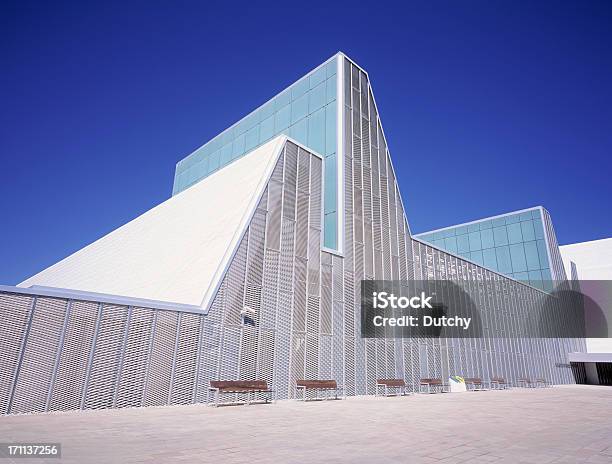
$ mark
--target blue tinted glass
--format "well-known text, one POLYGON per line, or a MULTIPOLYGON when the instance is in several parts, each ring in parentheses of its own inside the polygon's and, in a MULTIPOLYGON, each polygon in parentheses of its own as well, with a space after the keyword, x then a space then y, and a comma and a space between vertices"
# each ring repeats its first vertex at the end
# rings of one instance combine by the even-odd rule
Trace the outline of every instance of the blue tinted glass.
POLYGON ((326 101, 325 96, 325 84, 320 84, 308 93, 308 112, 312 113, 325 106, 326 101))
POLYGON ((335 77, 333 77, 326 80, 326 103, 330 103, 336 99, 337 87, 337 81, 335 77))
MULTIPOLYGON (((326 185, 336 185, 337 173, 337 163, 336 156, 334 155, 324 159, 325 167, 325 171, 324 173, 326 185)), ((336 202, 337 188, 324 188, 324 206, 326 214, 336 210, 336 202)))
POLYGON ((508 246, 502 246, 495 249, 497 261, 497 267, 499 272, 508 274, 512 272, 512 265, 510 256, 510 252, 508 246))
POLYGON ((483 265, 490 268, 494 270, 497 270, 497 262, 495 249, 491 248, 492 249, 487 249, 482 252, 483 254, 483 265))
POLYGON ((220 164, 220 151, 218 150, 211 154, 209 162, 209 172, 212 172, 218 169, 220 164))
POLYGON ((492 221, 490 220, 486 220, 479 223, 480 229, 480 230, 491 229, 492 227, 492 221))
POLYGON ((324 216, 324 245, 329 248, 336 249, 337 247, 337 239, 336 235, 337 225, 337 216, 335 213, 331 213, 324 216))
POLYGON ((521 222, 521 226, 522 236, 524 241, 528 241, 535 240, 535 233, 533 223, 530 219, 529 221, 521 222))
POLYGON ((298 122, 290 127, 289 135, 296 140, 302 144, 307 145, 308 139, 307 141, 308 129, 308 119, 303 119, 298 122))
POLYGON ((283 130, 289 127, 290 119, 290 113, 291 109, 289 105, 288 105, 276 111, 275 118, 275 131, 278 133, 283 130))
POLYGON ((466 226, 461 226, 456 228, 456 235, 468 234, 468 227, 466 226))
POLYGON ((501 218, 498 218, 492 219, 492 226, 495 227, 505 226, 505 220, 502 216, 501 218))
POLYGON ((229 143, 221 148, 221 166, 225 166, 226 165, 231 161, 232 157, 232 143, 229 143))
POLYGON ((469 240, 467 235, 462 235, 457 237, 457 248, 459 253, 468 252, 469 252, 469 240))
POLYGON ((326 70, 325 66, 321 66, 320 68, 315 71, 310 75, 310 79, 309 84, 311 89, 315 88, 315 87, 326 79, 326 70))
POLYGON ((338 58, 334 58, 327 63, 326 68, 327 73, 326 74, 328 78, 336 74, 337 70, 337 62, 338 58))
POLYGON ((291 89, 287 89, 274 98, 274 104, 275 112, 279 111, 282 108, 290 103, 291 99, 291 89))
POLYGON ((448 237, 444 239, 444 248, 450 252, 455 253, 457 253, 457 241, 456 237, 448 237))
POLYGON ((514 244, 519 243, 523 241, 522 236, 520 223, 512 223, 514 224, 509 224, 507 227, 508 236, 508 240, 510 244, 514 244))
POLYGON ((480 232, 482 245, 482 248, 485 249, 494 247, 494 239, 493 230, 491 229, 485 229, 480 232))
POLYGON ((508 239, 507 235, 506 226, 501 226, 503 227, 496 227, 493 229, 495 246, 507 245, 508 243, 508 239))
POLYGON ((300 120, 305 117, 308 113, 308 95, 304 95, 291 103, 291 122, 292 124, 300 120))
POLYGON ((268 140, 272 138, 274 134, 274 114, 261 122, 260 127, 260 143, 263 143, 268 140))
POLYGON ((549 263, 547 250, 545 241, 543 240, 537 240, 537 246, 540 264, 541 268, 548 267, 549 267, 549 263))
POLYGON ((513 272, 522 272, 527 270, 527 268, 524 250, 523 244, 519 243, 519 244, 510 245, 510 253, 512 262, 512 266, 513 272))
POLYGON ((467 226, 467 228, 468 232, 472 232, 479 231, 480 229, 479 224, 477 223, 473 224, 471 224, 467 226))
POLYGON ((530 242, 524 242, 524 249, 526 258, 527 268, 528 270, 532 270, 541 269, 537 247, 535 240, 530 242))
POLYGON ((480 232, 478 231, 476 232, 471 232, 469 235, 469 241, 470 251, 474 251, 481 250, 482 248, 480 236, 480 232))
POLYGON ((251 150, 256 146, 258 145, 259 141, 259 125, 258 125, 246 132, 245 141, 245 152, 247 152, 251 150))
POLYGON ((505 216, 505 220, 506 224, 511 224, 516 223, 520 221, 520 215, 516 214, 512 214, 512 215, 505 216))
POLYGON ((234 159, 239 157, 243 155, 245 151, 245 136, 243 133, 234 139, 233 146, 232 158, 234 159))
POLYGON ((529 277, 527 272, 516 272, 511 276, 517 280, 519 280, 525 282, 529 282, 529 277))
POLYGON ((305 94, 309 89, 309 78, 303 78, 291 86, 291 100, 294 101, 300 98, 305 95, 305 94))
POLYGON ((483 256, 482 251, 471 252, 470 258, 472 261, 480 265, 484 264, 483 263, 483 256))
POLYGON ((529 280, 531 285, 537 288, 543 289, 542 275, 540 271, 536 270, 537 271, 529 271, 528 276, 529 274, 529 280))
POLYGON ((325 114, 325 155, 329 155, 336 152, 336 132, 337 128, 336 113, 336 104, 331 104, 325 107, 325 114))
POLYGON ((318 153, 323 154, 325 150, 325 109, 322 108, 308 118, 308 140, 306 145, 314 150, 318 153))
POLYGON ((528 221, 532 219, 532 215, 531 211, 527 211, 520 214, 520 220, 523 221, 528 221))
POLYGON ((540 218, 538 218, 533 220, 535 236, 536 239, 543 239, 545 236, 542 222, 540 218))

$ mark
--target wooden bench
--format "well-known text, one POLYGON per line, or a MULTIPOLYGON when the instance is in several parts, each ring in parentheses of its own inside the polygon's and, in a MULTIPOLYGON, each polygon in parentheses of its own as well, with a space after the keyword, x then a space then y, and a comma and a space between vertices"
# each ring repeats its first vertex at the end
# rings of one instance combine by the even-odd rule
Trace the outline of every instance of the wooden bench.
POLYGON ((406 386, 404 379, 378 379, 376 385, 375 391, 375 395, 378 396, 379 394, 379 389, 383 389, 384 393, 384 396, 389 396, 389 389, 397 389, 400 395, 404 395, 407 393, 405 392, 406 386))
POLYGON ((442 379, 436 378, 421 378, 419 388, 419 393, 423 393, 422 388, 423 386, 427 386, 427 393, 436 393, 435 388, 433 392, 431 387, 440 387, 440 392, 444 392, 448 388, 448 384, 445 384, 442 379))
POLYGON ((295 397, 298 398, 300 389, 302 392, 302 400, 306 402, 306 394, 307 390, 314 390, 319 391, 334 392, 334 399, 338 399, 338 392, 339 388, 335 380, 309 380, 301 379, 296 381, 295 397))
POLYGON ((472 384, 473 387, 471 391, 482 391, 487 389, 486 387, 486 383, 480 378, 464 378, 464 381, 466 385, 466 389, 469 391, 470 390, 468 386, 472 384))
POLYGON ((537 386, 535 382, 530 379, 526 377, 522 377, 517 379, 517 383, 519 387, 531 388, 535 388, 537 386))
POLYGON ((499 389, 509 389, 511 385, 507 382, 505 378, 499 377, 492 377, 489 382, 492 389, 494 388, 499 389))
POLYGON ((265 402, 267 403, 271 397, 273 390, 269 389, 266 381, 260 380, 250 381, 244 380, 230 381, 225 380, 221 381, 210 381, 210 385, 207 392, 207 403, 209 403, 211 393, 213 393, 215 398, 215 406, 218 406, 219 396, 220 393, 226 394, 235 394, 237 400, 239 394, 247 394, 246 405, 250 404, 250 397, 252 393, 264 393, 270 395, 265 397, 265 402))

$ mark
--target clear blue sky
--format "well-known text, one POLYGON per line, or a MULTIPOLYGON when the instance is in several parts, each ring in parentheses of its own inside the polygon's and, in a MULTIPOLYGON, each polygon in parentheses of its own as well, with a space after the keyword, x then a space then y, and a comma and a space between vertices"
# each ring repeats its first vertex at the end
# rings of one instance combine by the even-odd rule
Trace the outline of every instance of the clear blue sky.
POLYGON ((3 2, 0 18, 0 210, 0 284, 14 284, 88 244, 171 196, 174 163, 340 49, 369 71, 413 232, 419 232, 540 204, 550 209, 560 244, 612 237, 611 179, 612 131, 612 1, 515 1, 386 3, 286 2, 276 5, 198 2, 101 2, 97 7, 80 2, 26 2, 3 2))

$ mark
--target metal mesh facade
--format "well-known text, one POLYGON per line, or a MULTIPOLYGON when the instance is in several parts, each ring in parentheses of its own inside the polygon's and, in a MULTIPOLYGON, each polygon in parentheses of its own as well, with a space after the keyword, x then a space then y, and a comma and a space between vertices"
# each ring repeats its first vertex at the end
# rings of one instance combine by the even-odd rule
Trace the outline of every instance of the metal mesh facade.
POLYGON ((376 378, 404 378, 408 385, 418 385, 420 378, 456 375, 487 378, 498 375, 513 381, 522 376, 545 377, 554 383, 574 383, 567 359, 568 351, 583 351, 583 340, 516 339, 511 315, 520 314, 526 301, 537 297, 539 291, 411 238, 403 206, 367 75, 345 59, 344 78, 344 256, 322 251, 322 158, 287 141, 258 206, 224 276, 208 314, 36 296, 16 291, 0 293, 0 414, 77 409, 115 408, 205 402, 210 380, 267 380, 278 399, 292 398, 296 379, 335 379, 348 395, 374 394, 376 378), (364 279, 408 280, 413 279, 452 279, 477 287, 479 282, 494 281, 499 284, 496 294, 480 292, 479 306, 487 309, 484 339, 365 339, 360 336, 360 281, 364 279), (255 312, 244 320, 240 313, 247 306, 255 312))

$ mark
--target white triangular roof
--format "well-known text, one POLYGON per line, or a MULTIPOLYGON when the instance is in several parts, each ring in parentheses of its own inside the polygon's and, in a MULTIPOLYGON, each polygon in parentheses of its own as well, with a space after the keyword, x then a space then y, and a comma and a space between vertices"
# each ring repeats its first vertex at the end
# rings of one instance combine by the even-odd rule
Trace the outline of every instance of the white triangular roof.
POLYGON ((75 253, 19 284, 20 287, 38 286, 55 287, 197 306, 206 309, 216 290, 250 221, 288 137, 279 136, 148 211, 135 219, 75 253))

